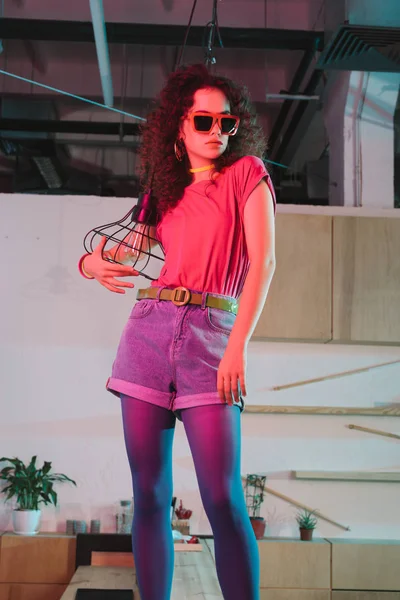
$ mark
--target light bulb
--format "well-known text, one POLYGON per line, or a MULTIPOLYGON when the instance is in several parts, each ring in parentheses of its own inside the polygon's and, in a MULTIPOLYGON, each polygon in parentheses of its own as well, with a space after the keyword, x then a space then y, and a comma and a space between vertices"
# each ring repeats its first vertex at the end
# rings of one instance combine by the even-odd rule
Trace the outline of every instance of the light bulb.
POLYGON ((147 257, 150 251, 149 226, 144 224, 136 224, 127 236, 117 245, 105 252, 105 256, 111 258, 116 261, 123 264, 127 264, 139 261, 147 257))

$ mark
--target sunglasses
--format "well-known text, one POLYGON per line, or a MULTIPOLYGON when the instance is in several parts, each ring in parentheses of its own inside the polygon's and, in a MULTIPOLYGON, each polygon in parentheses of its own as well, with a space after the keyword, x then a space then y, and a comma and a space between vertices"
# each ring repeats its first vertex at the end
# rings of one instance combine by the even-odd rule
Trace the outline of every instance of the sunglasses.
POLYGON ((212 113, 197 111, 190 114, 188 117, 192 124, 194 131, 201 133, 209 133, 213 128, 216 122, 217 122, 222 134, 231 136, 236 135, 240 121, 239 117, 232 115, 228 115, 220 113, 212 113))

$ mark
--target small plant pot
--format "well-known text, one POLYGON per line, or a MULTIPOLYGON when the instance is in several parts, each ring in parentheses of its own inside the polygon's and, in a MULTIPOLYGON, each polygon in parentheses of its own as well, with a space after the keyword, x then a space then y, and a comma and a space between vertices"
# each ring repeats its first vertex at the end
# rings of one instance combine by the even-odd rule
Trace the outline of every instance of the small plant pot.
POLYGON ((31 536, 35 535, 39 533, 41 510, 34 510, 14 509, 13 512, 13 523, 14 533, 20 535, 31 536))
POLYGON ((265 519, 262 517, 250 517, 250 519, 255 535, 256 539, 263 539, 265 533, 266 523, 265 519))
POLYGON ((313 529, 310 529, 300 528, 300 539, 303 541, 311 541, 313 536, 313 529))
POLYGON ((176 519, 172 521, 172 529, 178 531, 183 535, 189 535, 190 533, 190 525, 189 520, 180 519, 176 519))

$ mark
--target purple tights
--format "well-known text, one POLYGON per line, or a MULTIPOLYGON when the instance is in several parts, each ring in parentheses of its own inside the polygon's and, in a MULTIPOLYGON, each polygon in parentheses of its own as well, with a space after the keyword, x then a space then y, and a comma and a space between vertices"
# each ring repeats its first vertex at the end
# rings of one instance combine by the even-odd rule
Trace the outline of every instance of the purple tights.
MULTIPOLYGON (((225 600, 259 600, 259 560, 257 544, 246 509, 240 474, 240 409, 220 403, 181 410, 182 419, 194 461, 202 501, 214 535, 217 576, 225 600)), ((174 563, 174 551, 170 520, 170 514, 173 491, 172 468, 172 448, 176 417, 172 412, 153 404, 122 395, 121 400, 125 442, 132 475, 134 499, 134 515, 132 533, 133 551, 137 572, 141 600, 170 600, 174 563)))

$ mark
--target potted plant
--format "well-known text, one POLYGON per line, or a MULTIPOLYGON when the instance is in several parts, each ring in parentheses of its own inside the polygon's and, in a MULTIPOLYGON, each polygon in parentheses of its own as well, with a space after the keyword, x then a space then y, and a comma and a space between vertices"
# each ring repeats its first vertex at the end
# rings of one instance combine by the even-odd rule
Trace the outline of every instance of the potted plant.
POLYGON ((184 508, 182 500, 180 500, 180 506, 175 510, 175 514, 177 518, 172 520, 172 529, 179 532, 183 535, 190 535, 190 525, 189 521, 193 511, 189 509, 184 508))
POLYGON ((256 539, 262 539, 265 533, 266 523, 265 519, 259 515, 260 509, 264 499, 266 476, 260 476, 256 474, 249 474, 246 478, 245 490, 246 498, 246 503, 251 522, 255 535, 256 539))
POLYGON ((296 520, 299 526, 300 534, 300 539, 304 541, 312 541, 313 531, 317 524, 317 519, 315 515, 316 510, 310 511, 306 510, 297 513, 296 520))
POLYGON ((38 533, 41 512, 39 507, 40 503, 57 505, 57 494, 52 487, 55 482, 69 482, 76 485, 75 481, 62 474, 51 472, 51 462, 45 462, 41 468, 36 467, 37 456, 33 456, 27 466, 19 458, 0 457, 0 462, 7 462, 13 465, 4 467, 0 472, 0 480, 6 481, 6 486, 1 490, 6 496, 6 501, 15 498, 17 506, 13 511, 13 526, 15 534, 28 535, 34 535, 38 533))

